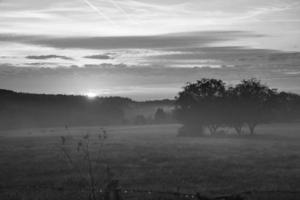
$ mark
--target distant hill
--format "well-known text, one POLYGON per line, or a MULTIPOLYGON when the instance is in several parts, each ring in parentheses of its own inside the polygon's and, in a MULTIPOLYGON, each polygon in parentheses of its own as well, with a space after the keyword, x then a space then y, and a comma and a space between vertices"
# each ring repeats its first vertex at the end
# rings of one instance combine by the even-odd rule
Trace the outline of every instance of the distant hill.
POLYGON ((162 100, 138 102, 132 100, 128 98, 118 97, 99 97, 92 99, 87 98, 86 96, 72 95, 57 95, 41 94, 19 93, 13 91, 0 89, 0 129, 30 128, 35 127, 71 126, 111 125, 116 124, 133 123, 134 119, 137 115, 143 115, 147 118, 152 118, 157 108, 162 108, 170 113, 174 106, 174 100, 162 100))

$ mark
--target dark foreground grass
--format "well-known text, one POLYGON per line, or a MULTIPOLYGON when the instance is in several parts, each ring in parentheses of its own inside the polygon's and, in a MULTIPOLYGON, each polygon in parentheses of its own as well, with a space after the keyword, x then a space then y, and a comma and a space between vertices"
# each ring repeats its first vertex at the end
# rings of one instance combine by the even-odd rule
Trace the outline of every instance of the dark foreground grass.
MULTIPOLYGON (((104 146, 105 156, 96 170, 98 179, 102 179, 104 164, 110 164, 116 178, 120 180, 122 187, 146 190, 174 191, 179 187, 182 192, 192 193, 197 192, 213 195, 233 193, 238 193, 244 191, 299 191, 300 185, 300 124, 277 124, 259 127, 256 136, 243 136, 239 137, 234 135, 213 137, 183 138, 176 137, 178 125, 143 126, 137 127, 106 127, 109 137, 104 146)), ((78 183, 77 173, 70 169, 63 159, 58 147, 61 135, 72 135, 73 139, 69 139, 67 146, 75 151, 77 139, 88 131, 92 134, 98 134, 100 127, 83 127, 66 130, 61 128, 9 131, 1 132, 0 139, 0 199, 87 199, 84 191, 80 192, 86 183, 78 183)), ((98 145, 97 140, 92 140, 94 149, 98 145)))

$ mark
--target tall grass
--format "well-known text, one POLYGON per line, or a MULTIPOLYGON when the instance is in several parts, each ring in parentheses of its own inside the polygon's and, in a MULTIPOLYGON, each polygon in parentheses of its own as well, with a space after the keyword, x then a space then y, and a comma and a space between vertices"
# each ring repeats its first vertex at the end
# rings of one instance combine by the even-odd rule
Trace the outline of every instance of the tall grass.
POLYGON ((98 193, 109 193, 109 191, 105 191, 110 187, 113 187, 110 185, 116 181, 113 180, 114 176, 108 163, 105 163, 105 154, 104 149, 105 143, 108 138, 108 135, 106 130, 102 128, 99 130, 98 134, 91 134, 87 132, 80 137, 76 139, 72 137, 68 136, 61 136, 60 139, 61 141, 59 147, 61 154, 68 165, 70 170, 74 171, 76 177, 79 178, 78 182, 88 183, 88 195, 90 200, 96 200, 100 198, 98 193), (102 173, 99 173, 99 169, 101 169, 102 173), (105 188, 103 192, 102 188, 105 188))

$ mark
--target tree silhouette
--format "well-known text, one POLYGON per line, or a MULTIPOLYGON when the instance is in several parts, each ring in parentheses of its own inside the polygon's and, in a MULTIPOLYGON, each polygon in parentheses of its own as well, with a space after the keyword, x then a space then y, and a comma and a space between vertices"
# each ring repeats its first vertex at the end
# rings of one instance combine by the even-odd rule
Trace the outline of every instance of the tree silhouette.
POLYGON ((243 103, 241 99, 239 98, 239 94, 235 87, 229 87, 227 91, 226 100, 226 113, 225 124, 227 124, 229 126, 234 128, 238 135, 241 135, 242 133, 242 129, 244 125, 245 122, 243 110, 243 103))
POLYGON ((300 118, 300 96, 296 94, 284 92, 280 92, 277 96, 277 104, 278 106, 276 112, 276 119, 279 121, 284 122, 294 120, 296 120, 300 118))
POLYGON ((235 122, 233 123, 239 124, 236 128, 241 126, 243 122, 246 123, 252 136, 255 132, 256 125, 266 122, 270 121, 272 117, 273 109, 275 109, 275 101, 276 91, 271 89, 265 85, 258 80, 253 78, 252 79, 244 80, 240 83, 235 86, 234 88, 230 89, 231 103, 235 106, 232 108, 233 112, 231 115, 235 119, 231 121, 235 122))
POLYGON ((211 134, 215 134, 220 126, 225 126, 233 127, 236 131, 238 135, 242 135, 242 127, 246 124, 251 135, 255 134, 255 129, 259 124, 278 121, 279 120, 294 120, 300 118, 300 96, 295 94, 287 93, 278 93, 276 89, 271 89, 256 79, 252 78, 253 79, 243 80, 238 84, 236 86, 226 87, 223 81, 215 79, 202 79, 194 83, 188 83, 179 94, 176 100, 176 118, 184 125, 181 131, 203 133, 203 129, 204 127, 208 128, 211 134))
POLYGON ((166 121, 167 117, 167 116, 163 109, 162 108, 158 108, 155 113, 154 116, 154 118, 155 122, 160 123, 162 123, 166 121))
POLYGON ((88 99, 84 96, 62 95, 29 94, 25 93, 17 93, 12 91, 0 90, 0 129, 2 129, 36 127, 42 127, 63 126, 67 125, 71 126, 94 125, 117 124, 123 123, 124 119, 124 108, 133 102, 130 99, 118 97, 110 97, 96 98, 92 100, 88 99))
POLYGON ((225 111, 224 106, 224 99, 226 92, 225 84, 222 80, 212 79, 202 79, 194 83, 189 83, 185 86, 183 91, 178 94, 180 95, 176 98, 177 108, 177 119, 185 125, 188 131, 191 127, 191 129, 198 129, 200 132, 205 126, 209 129, 211 134, 215 134, 224 121, 225 111))

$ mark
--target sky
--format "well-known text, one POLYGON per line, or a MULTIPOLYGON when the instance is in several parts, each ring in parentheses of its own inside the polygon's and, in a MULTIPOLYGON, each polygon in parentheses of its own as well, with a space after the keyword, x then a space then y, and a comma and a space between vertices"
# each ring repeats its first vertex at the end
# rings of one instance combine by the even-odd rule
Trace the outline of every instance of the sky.
POLYGON ((185 0, 72 0, 0 0, 0 88, 33 93, 93 94, 101 96, 125 96, 138 100, 174 98, 186 83, 202 78, 220 78, 229 84, 235 84, 243 79, 255 77, 272 87, 282 90, 300 93, 300 0, 185 0))

